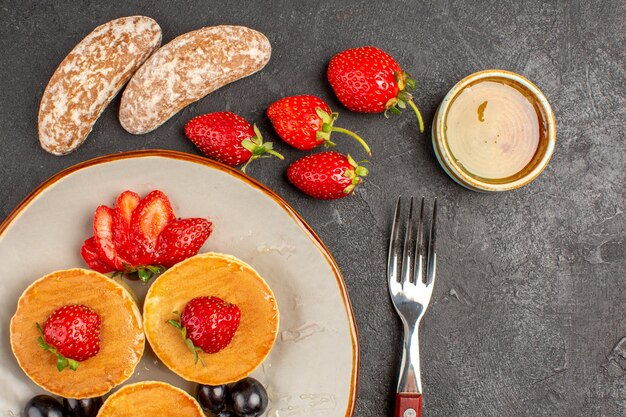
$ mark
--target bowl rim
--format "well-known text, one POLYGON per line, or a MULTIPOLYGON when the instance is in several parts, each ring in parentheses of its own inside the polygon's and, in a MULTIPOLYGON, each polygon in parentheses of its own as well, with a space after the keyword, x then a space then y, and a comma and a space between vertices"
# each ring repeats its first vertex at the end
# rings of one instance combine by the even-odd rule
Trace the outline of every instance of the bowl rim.
POLYGON ((432 137, 433 147, 437 158, 446 173, 459 184, 474 191, 493 192, 512 190, 528 184, 538 177, 548 164, 554 151, 556 143, 556 123, 553 111, 546 97, 538 87, 525 77, 511 71, 495 69, 489 69, 473 73, 465 77, 452 87, 446 95, 437 109, 432 127, 432 137), (541 158, 535 167, 524 176, 508 182, 498 183, 483 181, 466 173, 458 164, 446 145, 444 123, 451 104, 460 92, 464 90, 468 85, 480 80, 496 78, 512 81, 520 85, 533 95, 542 111, 546 115, 547 137, 547 145, 544 149, 541 158))

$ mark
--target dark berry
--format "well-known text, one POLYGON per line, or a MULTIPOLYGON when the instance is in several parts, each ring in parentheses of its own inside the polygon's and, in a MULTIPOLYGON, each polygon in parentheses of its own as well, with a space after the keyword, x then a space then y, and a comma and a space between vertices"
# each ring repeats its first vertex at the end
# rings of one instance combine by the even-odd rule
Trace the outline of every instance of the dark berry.
POLYGON ((46 395, 39 395, 30 399, 25 405, 24 412, 25 417, 68 417, 62 405, 57 400, 50 396, 46 395))
POLYGON ((196 398, 204 411, 209 411, 212 413, 218 413, 224 409, 227 397, 228 397, 228 386, 224 385, 213 386, 205 385, 198 385, 196 392, 196 398))
POLYGON ((63 398, 63 404, 65 408, 68 412, 70 417, 95 417, 98 413, 99 410, 102 405, 103 401, 101 397, 95 397, 97 398, 79 399, 71 399, 63 398))
POLYGON ((260 416, 266 409, 268 405, 268 398, 267 393, 263 385, 253 378, 248 377, 232 385, 230 389, 230 404, 233 410, 237 415, 244 416, 260 416))

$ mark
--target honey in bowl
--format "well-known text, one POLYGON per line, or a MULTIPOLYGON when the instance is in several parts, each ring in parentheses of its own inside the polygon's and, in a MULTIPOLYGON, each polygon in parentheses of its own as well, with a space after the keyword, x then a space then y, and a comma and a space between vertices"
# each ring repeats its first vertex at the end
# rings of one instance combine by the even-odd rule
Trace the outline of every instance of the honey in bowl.
POLYGON ((517 188, 530 182, 544 169, 554 149, 555 135, 554 119, 547 100, 537 87, 521 76, 506 71, 490 70, 474 74, 461 81, 448 94, 438 110, 433 127, 433 143, 437 157, 448 174, 460 184, 477 191, 499 191, 517 188))

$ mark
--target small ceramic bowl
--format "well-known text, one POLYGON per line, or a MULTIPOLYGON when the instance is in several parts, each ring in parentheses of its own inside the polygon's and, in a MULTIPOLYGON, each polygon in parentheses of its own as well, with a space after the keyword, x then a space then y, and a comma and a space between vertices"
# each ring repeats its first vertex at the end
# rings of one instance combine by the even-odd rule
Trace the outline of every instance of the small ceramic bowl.
POLYGON ((448 175, 459 184, 471 190, 483 192, 492 192, 512 190, 528 184, 536 178, 546 167, 554 151, 556 138, 556 122, 549 102, 540 90, 531 82, 522 76, 515 73, 503 70, 485 70, 470 75, 463 79, 450 90, 441 103, 436 113, 432 127, 432 141, 435 154, 440 164, 448 175), (534 105, 543 128, 544 134, 539 135, 539 140, 535 154, 527 165, 518 172, 505 178, 484 178, 473 174, 464 168, 453 155, 448 144, 446 122, 449 110, 454 101, 465 88, 475 85, 482 81, 493 81, 511 85, 524 94, 534 105))

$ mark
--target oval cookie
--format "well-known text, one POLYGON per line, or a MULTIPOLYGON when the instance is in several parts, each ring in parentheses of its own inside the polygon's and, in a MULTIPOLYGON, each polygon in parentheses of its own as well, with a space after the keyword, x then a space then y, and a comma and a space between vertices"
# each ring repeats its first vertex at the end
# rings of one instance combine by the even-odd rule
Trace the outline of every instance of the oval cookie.
POLYGON ((47 151, 55 155, 64 155, 71 152, 83 143, 101 113, 133 74, 161 43, 161 29, 154 19, 143 16, 131 16, 112 20, 96 28, 79 43, 75 47, 61 63, 52 76, 45 90, 40 104, 38 120, 39 139, 42 147, 47 151))
POLYGON ((271 47, 268 39, 260 32, 242 26, 218 26, 202 28, 179 36, 161 48, 138 70, 129 83, 122 96, 119 116, 121 124, 131 134, 145 134, 157 128, 184 107, 204 97, 213 91, 227 84, 252 74, 263 68, 270 59, 271 47))

